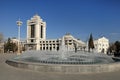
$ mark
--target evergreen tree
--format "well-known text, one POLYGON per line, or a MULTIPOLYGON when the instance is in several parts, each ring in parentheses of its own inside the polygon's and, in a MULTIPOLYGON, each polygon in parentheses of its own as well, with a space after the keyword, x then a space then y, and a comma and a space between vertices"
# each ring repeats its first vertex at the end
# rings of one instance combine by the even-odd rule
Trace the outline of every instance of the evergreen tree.
POLYGON ((92 34, 90 34, 90 36, 88 44, 88 49, 90 53, 90 49, 94 50, 92 49, 94 49, 94 44, 92 34))
POLYGON ((120 53, 120 42, 118 41, 115 42, 116 50, 114 50, 118 53, 120 53))
POLYGON ((107 54, 110 55, 114 53, 116 48, 115 44, 114 43, 110 43, 110 45, 107 51, 107 54))
POLYGON ((113 44, 115 44, 115 51, 114 56, 116 57, 120 57, 120 42, 118 41, 117 41, 113 44))

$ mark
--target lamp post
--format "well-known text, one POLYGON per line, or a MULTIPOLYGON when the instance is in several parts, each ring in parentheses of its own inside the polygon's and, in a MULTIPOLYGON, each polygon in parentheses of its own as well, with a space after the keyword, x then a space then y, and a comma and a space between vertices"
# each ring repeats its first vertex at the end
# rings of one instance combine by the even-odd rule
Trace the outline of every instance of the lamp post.
POLYGON ((20 19, 15 23, 17 23, 18 29, 18 53, 16 54, 20 55, 20 26, 22 25, 22 21, 20 21, 20 19))

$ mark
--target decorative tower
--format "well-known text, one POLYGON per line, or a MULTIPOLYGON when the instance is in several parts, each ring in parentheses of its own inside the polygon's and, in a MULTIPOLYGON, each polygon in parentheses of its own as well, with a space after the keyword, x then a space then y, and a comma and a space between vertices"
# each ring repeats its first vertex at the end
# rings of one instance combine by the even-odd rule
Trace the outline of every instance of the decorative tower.
POLYGON ((29 43, 31 43, 32 46, 30 47, 37 49, 35 50, 40 50, 40 43, 39 45, 40 41, 41 40, 45 40, 46 38, 46 22, 43 21, 40 16, 36 15, 34 15, 31 19, 27 21, 27 43, 31 44, 29 43))

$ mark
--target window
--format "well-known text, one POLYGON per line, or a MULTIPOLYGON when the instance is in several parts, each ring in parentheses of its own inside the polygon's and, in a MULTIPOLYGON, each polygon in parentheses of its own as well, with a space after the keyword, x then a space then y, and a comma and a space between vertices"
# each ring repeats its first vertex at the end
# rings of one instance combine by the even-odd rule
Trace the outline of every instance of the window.
POLYGON ((69 40, 69 42, 72 42, 72 40, 69 40))
POLYGON ((60 40, 55 41, 58 43, 59 41, 60 40))
POLYGON ((65 43, 67 43, 67 40, 65 40, 65 43))
POLYGON ((57 47, 59 47, 59 44, 57 44, 57 47))
POLYGON ((31 25, 31 38, 34 38, 35 36, 35 25, 31 25))
POLYGON ((45 50, 45 47, 43 47, 43 50, 45 50))
POLYGON ((41 38, 43 38, 43 26, 41 24, 41 38))
POLYGON ((42 47, 40 47, 40 50, 42 50, 42 47))
POLYGON ((52 50, 52 47, 50 47, 50 50, 52 50))
POLYGON ((69 45, 72 45, 72 43, 69 43, 69 45))
POLYGON ((59 47, 57 47, 57 50, 59 50, 59 47))
POLYGON ((48 47, 45 48, 48 50, 48 47))
POLYGON ((31 41, 32 42, 34 42, 33 38, 31 41))

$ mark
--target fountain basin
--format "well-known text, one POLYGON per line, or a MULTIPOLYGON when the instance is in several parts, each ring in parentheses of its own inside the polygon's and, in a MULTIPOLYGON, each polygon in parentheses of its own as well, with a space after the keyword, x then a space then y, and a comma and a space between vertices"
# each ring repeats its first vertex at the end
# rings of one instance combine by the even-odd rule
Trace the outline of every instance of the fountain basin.
POLYGON ((58 73, 73 74, 84 74, 95 73, 110 72, 116 71, 120 70, 120 63, 116 62, 117 63, 103 64, 91 64, 87 65, 87 64, 82 65, 70 64, 52 64, 38 63, 27 62, 12 60, 7 60, 6 63, 10 65, 15 67, 20 68, 31 70, 41 72, 47 72, 58 73))
POLYGON ((97 53, 80 52, 74 53, 76 52, 66 52, 65 56, 67 57, 65 58, 61 58, 60 56, 60 52, 52 51, 28 51, 21 55, 11 59, 7 60, 6 63, 10 65, 15 67, 27 69, 41 72, 52 72, 59 73, 76 74, 81 74, 81 73, 83 74, 94 73, 109 72, 116 71, 120 70, 120 65, 119 61, 120 59, 118 58, 113 58, 113 59, 110 57, 106 55, 97 53))

